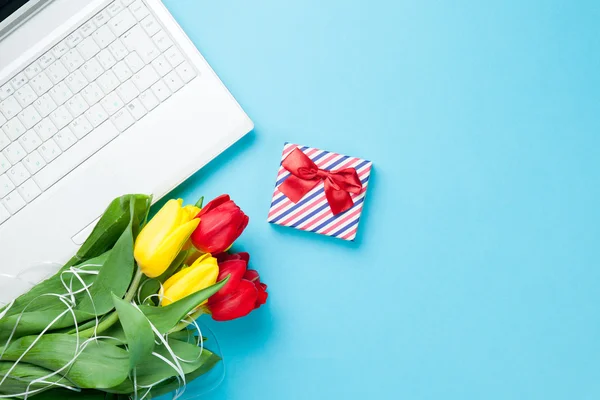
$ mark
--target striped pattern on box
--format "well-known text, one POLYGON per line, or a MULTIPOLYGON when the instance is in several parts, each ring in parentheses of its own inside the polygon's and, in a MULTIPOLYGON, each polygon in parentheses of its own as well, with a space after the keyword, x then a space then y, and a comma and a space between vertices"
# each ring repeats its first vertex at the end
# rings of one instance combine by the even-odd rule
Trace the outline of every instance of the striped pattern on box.
POLYGON ((305 153, 320 169, 335 170, 352 167, 356 169, 363 186, 361 194, 351 194, 354 204, 353 208, 334 216, 327 201, 324 190, 324 182, 320 183, 301 199, 298 203, 294 203, 278 190, 283 181, 291 174, 280 165, 270 210, 268 216, 268 222, 351 241, 355 239, 366 193, 371 170, 372 162, 358 158, 351 157, 310 147, 286 143, 282 155, 281 162, 297 147, 305 153))

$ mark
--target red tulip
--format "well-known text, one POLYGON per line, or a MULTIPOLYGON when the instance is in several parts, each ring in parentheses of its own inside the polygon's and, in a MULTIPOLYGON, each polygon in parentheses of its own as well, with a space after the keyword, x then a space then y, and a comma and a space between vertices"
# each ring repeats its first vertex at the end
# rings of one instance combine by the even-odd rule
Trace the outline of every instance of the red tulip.
POLYGON ((247 269, 249 258, 248 253, 240 253, 236 254, 221 254, 216 257, 219 263, 219 275, 217 279, 219 281, 230 275, 229 280, 221 290, 209 298, 208 305, 214 319, 218 321, 225 321, 243 317, 266 302, 268 295, 266 291, 267 285, 260 282, 260 278, 257 271, 247 269))
POLYGON ((226 251, 241 234, 248 224, 249 218, 230 198, 229 195, 221 195, 210 202, 203 207, 197 216, 201 220, 198 226, 191 236, 191 240, 194 246, 199 250, 203 252, 216 254, 226 251))

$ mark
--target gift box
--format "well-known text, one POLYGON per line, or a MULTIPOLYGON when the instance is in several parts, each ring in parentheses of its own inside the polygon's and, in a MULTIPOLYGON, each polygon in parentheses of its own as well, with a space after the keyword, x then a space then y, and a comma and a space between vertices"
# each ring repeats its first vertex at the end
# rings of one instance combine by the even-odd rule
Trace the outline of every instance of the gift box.
POLYGON ((355 239, 364 202, 372 165, 371 161, 286 142, 282 153, 282 157, 267 222, 351 241, 355 239))

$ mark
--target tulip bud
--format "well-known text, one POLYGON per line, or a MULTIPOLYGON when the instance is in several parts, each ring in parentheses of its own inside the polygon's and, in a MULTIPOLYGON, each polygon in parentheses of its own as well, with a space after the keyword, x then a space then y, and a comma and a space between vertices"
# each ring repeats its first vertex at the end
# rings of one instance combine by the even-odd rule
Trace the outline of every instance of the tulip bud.
POLYGON ((221 321, 231 320, 242 317, 248 314, 253 310, 266 302, 268 295, 266 291, 267 286, 261 282, 257 271, 247 269, 249 258, 248 253, 241 253, 232 255, 222 254, 217 256, 219 263, 219 275, 217 279, 220 280, 227 276, 230 277, 227 283, 215 294, 208 299, 208 307, 214 320, 221 321))
POLYGON ((169 267, 200 222, 196 217, 199 211, 198 207, 190 206, 182 207, 183 200, 169 200, 141 231, 136 240, 134 248, 134 256, 143 273, 150 278, 158 277, 169 267))
POLYGON ((200 223, 191 236, 191 240, 194 246, 199 250, 203 252, 216 254, 227 250, 241 234, 248 224, 249 219, 237 205, 232 201, 228 195, 221 195, 207 204, 199 213, 200 223))
POLYGON ((166 306, 172 303, 210 286, 216 283, 219 272, 219 267, 216 259, 209 254, 205 254, 197 259, 191 266, 183 269, 169 278, 163 285, 160 293, 162 298, 161 306, 166 306))

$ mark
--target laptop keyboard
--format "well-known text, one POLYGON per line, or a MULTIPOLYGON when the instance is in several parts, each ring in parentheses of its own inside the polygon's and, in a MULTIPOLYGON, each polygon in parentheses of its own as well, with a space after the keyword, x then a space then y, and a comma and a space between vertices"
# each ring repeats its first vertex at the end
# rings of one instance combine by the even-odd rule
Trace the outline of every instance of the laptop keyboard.
POLYGON ((125 131, 196 77, 195 70, 142 0, 116 0, 77 28, 56 45, 0 87, 0 224, 5 222, 121 133, 125 131))

